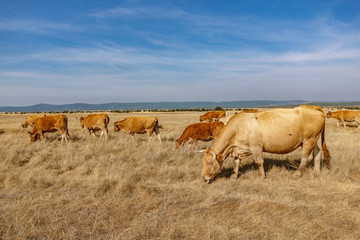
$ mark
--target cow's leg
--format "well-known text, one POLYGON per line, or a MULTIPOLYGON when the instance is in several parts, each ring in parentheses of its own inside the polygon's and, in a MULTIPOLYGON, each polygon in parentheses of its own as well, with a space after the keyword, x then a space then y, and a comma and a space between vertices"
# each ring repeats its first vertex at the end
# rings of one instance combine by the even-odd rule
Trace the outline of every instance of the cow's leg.
POLYGON ((196 150, 197 148, 197 139, 193 139, 193 150, 196 150))
POLYGON ((240 159, 237 157, 235 157, 234 160, 234 173, 229 177, 232 179, 237 179, 239 174, 240 159))
POLYGON ((344 119, 342 118, 341 120, 344 126, 345 129, 346 127, 346 125, 344 119))
POLYGON ((254 149, 253 148, 252 152, 254 156, 255 162, 257 165, 259 169, 259 175, 261 178, 265 178, 265 173, 263 165, 264 162, 263 157, 262 148, 260 147, 258 147, 254 149))
POLYGON ((62 132, 62 143, 64 138, 66 143, 67 143, 67 134, 65 130, 63 131, 62 132))
POLYGON ((303 143, 302 148, 301 161, 300 165, 293 175, 293 178, 296 179, 300 177, 301 177, 303 169, 307 166, 308 160, 308 158, 312 152, 316 144, 316 141, 312 140, 305 140, 303 143))
POLYGON ((39 135, 40 133, 40 140, 44 141, 45 139, 44 134, 42 129, 40 129, 41 130, 38 130, 39 135))
POLYGON ((320 175, 320 166, 321 156, 321 152, 317 144, 315 144, 314 148, 309 155, 307 159, 307 163, 309 163, 314 160, 314 174, 316 177, 320 175), (315 156, 315 160, 314 158, 315 156))
POLYGON ((315 157, 314 162, 314 173, 315 177, 318 177, 320 174, 320 167, 321 157, 321 153, 320 149, 316 143, 314 150, 313 151, 313 157, 315 157))
POLYGON ((358 124, 358 128, 360 128, 360 117, 356 117, 355 120, 358 124))
POLYGON ((340 124, 340 121, 337 122, 337 128, 340 124))
MULTIPOLYGON (((191 149, 190 148, 193 143, 193 141, 188 141, 187 149, 191 149)), ((184 143, 183 146, 185 143, 184 141, 184 143)))
POLYGON ((57 129, 61 134, 61 141, 63 144, 65 138, 65 142, 67 143, 67 139, 66 136, 67 138, 66 131, 63 129, 61 129, 57 128, 57 129))
POLYGON ((152 137, 152 130, 146 130, 146 131, 148 135, 148 140, 149 142, 152 137))
POLYGON ((187 145, 187 149, 190 149, 190 144, 193 144, 193 139, 192 138, 185 138, 182 143, 182 147, 183 146, 187 143, 189 143, 187 145), (190 140, 191 139, 191 142, 190 140))
POLYGON ((108 139, 108 129, 109 128, 105 127, 105 139, 108 139))
POLYGON ((95 131, 93 130, 91 130, 91 134, 95 139, 96 135, 95 137, 95 131))
POLYGON ((102 128, 101 133, 99 139, 101 139, 101 138, 104 134, 104 130, 102 128))

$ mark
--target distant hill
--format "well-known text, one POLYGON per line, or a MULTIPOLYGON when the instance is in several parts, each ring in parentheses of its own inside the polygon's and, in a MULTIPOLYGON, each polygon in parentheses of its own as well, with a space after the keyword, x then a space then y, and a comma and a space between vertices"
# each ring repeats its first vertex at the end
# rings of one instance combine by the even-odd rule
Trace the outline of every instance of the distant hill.
POLYGON ((360 106, 360 102, 350 102, 328 103, 312 103, 302 100, 276 101, 263 100, 259 100, 255 101, 239 101, 217 102, 148 102, 126 103, 118 103, 118 102, 99 104, 93 104, 79 103, 60 105, 40 104, 29 106, 16 107, 6 106, 0 107, 0 112, 53 112, 72 111, 95 110, 145 110, 156 110, 189 109, 195 109, 199 108, 212 109, 218 106, 225 108, 253 108, 264 107, 295 106, 303 104, 314 104, 324 106, 360 106))

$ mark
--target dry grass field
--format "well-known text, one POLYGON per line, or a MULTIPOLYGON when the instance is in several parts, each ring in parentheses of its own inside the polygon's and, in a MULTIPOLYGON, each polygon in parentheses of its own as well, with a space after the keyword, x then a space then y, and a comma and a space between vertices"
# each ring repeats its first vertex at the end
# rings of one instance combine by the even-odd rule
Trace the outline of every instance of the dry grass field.
MULTIPOLYGON (((178 112, 174 113, 134 113, 130 114, 110 113, 109 140, 91 138, 75 118, 81 114, 68 114, 70 139, 67 144, 61 142, 60 133, 46 133, 47 141, 31 143, 26 129, 20 128, 27 114, 4 114, 0 116, 0 239, 360 239, 360 131, 355 124, 347 128, 336 126, 336 120, 326 119, 326 141, 333 160, 331 169, 323 168, 319 178, 314 178, 312 163, 298 180, 291 179, 295 168, 299 163, 300 151, 285 155, 265 154, 265 169, 268 176, 263 180, 258 178, 257 168, 250 156, 241 167, 241 177, 237 180, 230 179, 233 163, 231 158, 226 159, 223 171, 215 181, 208 185, 201 180, 202 156, 186 146, 181 151, 174 151, 176 140, 187 125, 197 122, 201 112, 178 112), (161 132, 162 144, 154 136, 149 142, 146 135, 125 136, 113 131, 113 123, 126 117, 137 115, 157 115, 163 128, 161 132)), ((199 142, 199 148, 209 147, 212 143, 199 142)))

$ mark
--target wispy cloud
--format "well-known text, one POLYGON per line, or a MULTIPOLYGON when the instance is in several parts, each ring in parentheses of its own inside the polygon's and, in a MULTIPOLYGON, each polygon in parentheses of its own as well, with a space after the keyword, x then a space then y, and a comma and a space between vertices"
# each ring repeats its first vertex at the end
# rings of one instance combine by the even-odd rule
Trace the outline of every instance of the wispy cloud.
POLYGON ((129 8, 125 7, 117 7, 87 14, 87 16, 99 18, 107 18, 126 17, 149 18, 176 18, 187 15, 187 13, 180 9, 167 9, 150 6, 148 7, 133 7, 129 8))
POLYGON ((51 31, 81 31, 81 28, 70 24, 57 23, 44 21, 35 20, 29 19, 30 20, 10 19, 1 19, 0 22, 0 31, 11 31, 16 32, 20 31, 24 32, 41 33, 41 34, 50 32, 51 31))

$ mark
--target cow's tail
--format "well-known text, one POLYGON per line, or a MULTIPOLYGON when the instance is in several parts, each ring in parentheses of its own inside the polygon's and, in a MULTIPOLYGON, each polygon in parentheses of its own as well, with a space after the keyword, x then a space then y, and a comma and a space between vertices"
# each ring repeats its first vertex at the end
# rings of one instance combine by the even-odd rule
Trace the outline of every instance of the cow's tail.
POLYGON ((65 115, 64 122, 64 126, 63 126, 67 137, 70 138, 72 137, 69 135, 68 128, 68 119, 65 115))
POLYGON ((321 139, 322 150, 324 155, 324 159, 328 167, 330 167, 330 162, 332 158, 331 157, 330 153, 327 148, 325 141, 325 124, 322 132, 321 139))
POLYGON ((162 125, 159 124, 159 122, 158 118, 156 118, 155 127, 154 125, 155 129, 161 129, 159 128, 163 129, 162 125))

